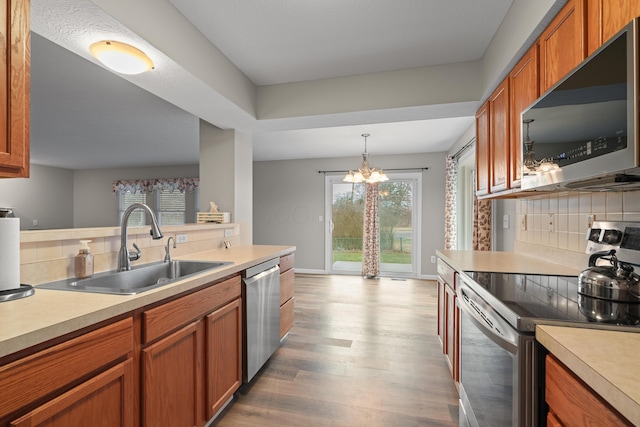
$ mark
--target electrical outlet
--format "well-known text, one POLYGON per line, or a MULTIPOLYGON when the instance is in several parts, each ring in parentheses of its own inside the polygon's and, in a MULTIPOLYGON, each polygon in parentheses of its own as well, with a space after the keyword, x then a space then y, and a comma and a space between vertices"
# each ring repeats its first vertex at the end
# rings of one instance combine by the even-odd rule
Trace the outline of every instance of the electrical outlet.
POLYGON ((554 231, 554 215, 550 213, 549 216, 548 225, 548 229, 550 233, 553 233, 554 231))
POLYGON ((436 256, 431 256, 431 263, 436 263, 436 256))
POLYGON ((35 219, 33 221, 33 226, 38 226, 38 221, 39 220, 35 219))
POLYGON ((528 215, 525 214, 521 215, 520 223, 521 231, 526 231, 527 229, 527 216, 528 215))
POLYGON ((591 228, 595 219, 595 215, 587 215, 586 218, 586 228, 589 229, 591 228))
POLYGON ((503 229, 509 229, 509 214, 504 214, 503 217, 503 229))
POLYGON ((183 243, 187 242, 187 234, 180 234, 176 235, 176 243, 183 243))
POLYGON ((225 229, 224 232, 224 236, 226 237, 230 237, 232 234, 232 230, 230 229, 225 229))

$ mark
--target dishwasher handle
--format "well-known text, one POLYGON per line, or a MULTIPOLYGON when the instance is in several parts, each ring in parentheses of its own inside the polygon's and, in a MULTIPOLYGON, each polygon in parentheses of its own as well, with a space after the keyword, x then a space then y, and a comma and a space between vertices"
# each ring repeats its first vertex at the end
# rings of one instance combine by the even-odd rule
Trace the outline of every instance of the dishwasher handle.
POLYGON ((254 277, 263 272, 270 270, 274 267, 278 266, 280 258, 275 258, 256 265, 245 270, 244 277, 248 279, 254 277))

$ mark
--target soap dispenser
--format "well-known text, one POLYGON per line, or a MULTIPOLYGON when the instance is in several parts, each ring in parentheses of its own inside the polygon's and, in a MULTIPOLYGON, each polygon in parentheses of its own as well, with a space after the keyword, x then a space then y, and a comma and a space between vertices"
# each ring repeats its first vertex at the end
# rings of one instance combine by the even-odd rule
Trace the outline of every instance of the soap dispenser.
POLYGON ((81 245, 78 253, 75 257, 75 277, 79 279, 87 278, 92 276, 94 272, 93 256, 90 252, 88 244, 92 240, 80 240, 81 245))

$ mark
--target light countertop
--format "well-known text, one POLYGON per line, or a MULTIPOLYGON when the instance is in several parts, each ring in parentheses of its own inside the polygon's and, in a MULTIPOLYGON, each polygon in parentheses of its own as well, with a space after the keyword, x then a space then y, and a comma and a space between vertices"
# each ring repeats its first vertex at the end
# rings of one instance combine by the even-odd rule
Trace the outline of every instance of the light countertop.
POLYGON ((0 303, 0 357, 5 356, 77 330, 162 300, 216 280, 235 274, 261 262, 293 252, 296 248, 292 246, 269 246, 252 245, 250 246, 237 246, 227 249, 216 249, 174 258, 204 261, 226 261, 234 263, 209 272, 199 273, 171 284, 135 295, 115 295, 40 289, 35 285, 35 295, 24 298, 0 303))
POLYGON ((485 251, 472 251, 442 250, 437 252, 437 255, 448 264, 456 270, 461 271, 475 271, 536 274, 573 275, 577 276, 581 271, 563 265, 546 262, 542 260, 519 253, 511 252, 485 251))
POLYGON ((612 331, 578 328, 538 325, 536 329, 536 339, 558 359, 624 416, 635 425, 640 425, 640 333, 612 331))

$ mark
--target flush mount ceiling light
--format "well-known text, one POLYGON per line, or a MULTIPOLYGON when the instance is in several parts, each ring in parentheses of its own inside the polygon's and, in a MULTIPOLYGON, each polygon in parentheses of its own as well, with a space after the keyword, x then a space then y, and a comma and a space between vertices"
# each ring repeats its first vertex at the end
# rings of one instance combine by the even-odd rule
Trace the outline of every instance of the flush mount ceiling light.
POLYGON ((119 73, 128 75, 139 74, 154 68, 154 65, 150 58, 142 51, 128 44, 116 41, 103 40, 90 45, 89 50, 92 55, 107 67, 119 73))
POLYGON ((388 178, 384 172, 380 169, 370 167, 368 163, 367 142, 367 138, 371 134, 362 134, 365 140, 365 147, 363 155, 362 153, 363 161, 361 167, 355 172, 349 171, 343 179, 344 182, 355 183, 359 183, 363 182, 370 183, 374 183, 388 181, 388 178))

